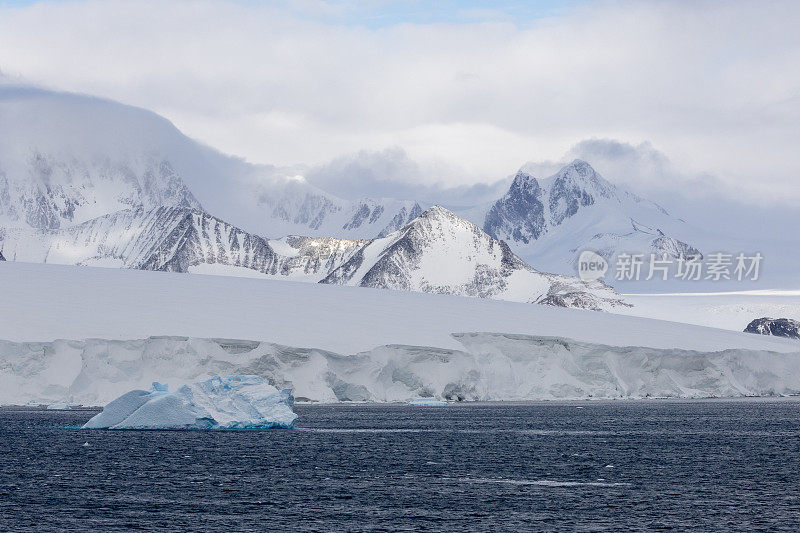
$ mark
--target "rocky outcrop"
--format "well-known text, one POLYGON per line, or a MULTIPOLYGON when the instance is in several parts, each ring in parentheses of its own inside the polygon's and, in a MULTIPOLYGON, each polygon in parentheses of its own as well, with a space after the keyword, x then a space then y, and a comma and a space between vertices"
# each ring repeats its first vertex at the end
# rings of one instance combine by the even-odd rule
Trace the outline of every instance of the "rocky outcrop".
POLYGON ((783 337, 794 339, 800 339, 800 321, 786 318, 778 318, 776 319, 765 317, 752 320, 743 331, 750 333, 783 337))
POLYGON ((519 171, 515 177, 509 190, 504 196, 491 206, 487 212, 483 228, 486 233, 498 239, 504 238, 528 244, 532 240, 538 239, 546 229, 546 225, 544 215, 543 192, 537 180, 529 174, 519 171))

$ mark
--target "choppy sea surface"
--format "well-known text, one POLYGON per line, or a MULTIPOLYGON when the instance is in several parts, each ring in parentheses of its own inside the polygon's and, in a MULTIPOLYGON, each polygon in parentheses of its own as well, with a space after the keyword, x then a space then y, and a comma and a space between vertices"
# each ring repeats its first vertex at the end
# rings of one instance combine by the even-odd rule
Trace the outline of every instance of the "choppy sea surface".
POLYGON ((338 531, 383 530, 470 531, 605 530, 800 531, 800 400, 752 400, 734 401, 637 401, 562 403, 458 405, 438 408, 384 405, 297 406, 299 430, 214 432, 184 431, 92 431, 76 429, 97 411, 51 411, 16 408, 0 409, 0 531, 130 530, 243 531, 283 530, 338 531))

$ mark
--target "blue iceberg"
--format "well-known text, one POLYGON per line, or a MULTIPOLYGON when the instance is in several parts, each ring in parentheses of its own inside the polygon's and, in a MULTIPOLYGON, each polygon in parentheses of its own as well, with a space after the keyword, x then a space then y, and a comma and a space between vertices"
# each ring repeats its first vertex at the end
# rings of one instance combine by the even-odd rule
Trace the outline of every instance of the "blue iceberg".
POLYGON ((293 410, 294 400, 290 389, 278 390, 260 377, 249 375, 238 375, 223 378, 217 377, 205 381, 183 386, 171 393, 167 385, 155 382, 149 391, 133 390, 108 403, 101 412, 87 422, 83 427, 89 429, 199 429, 203 430, 292 428, 297 418, 293 410))

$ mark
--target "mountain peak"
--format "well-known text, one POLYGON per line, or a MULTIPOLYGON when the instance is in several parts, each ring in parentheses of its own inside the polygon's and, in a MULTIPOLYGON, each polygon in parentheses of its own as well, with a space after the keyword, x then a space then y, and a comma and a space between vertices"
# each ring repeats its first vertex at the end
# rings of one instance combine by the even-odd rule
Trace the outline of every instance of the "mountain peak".
POLYGON ((552 181, 554 188, 562 188, 567 187, 575 190, 579 189, 592 196, 597 196, 611 198, 615 196, 615 187, 598 173, 588 162, 580 159, 575 159, 570 163, 561 168, 557 173, 547 180, 552 181))
POLYGON ((567 167, 571 167, 577 169, 585 169, 594 172, 594 170, 588 162, 581 159, 577 158, 567 165, 567 167))
POLYGON ((459 220, 463 220, 451 211, 439 205, 434 205, 421 213, 416 220, 422 219, 431 220, 447 220, 452 221, 459 220))
POLYGON ((605 182, 605 181, 588 162, 580 159, 574 159, 573 161, 563 166, 555 175, 557 177, 565 176, 578 177, 592 179, 597 177, 605 182))
POLYGON ((493 237, 474 224, 461 218, 446 208, 437 205, 428 209, 401 230, 381 239, 371 241, 351 256, 349 260, 330 272, 320 283, 355 285, 366 287, 448 294, 599 309, 611 307, 619 303, 619 296, 605 285, 590 286, 576 278, 541 273, 515 255, 506 243, 493 237))
POLYGON ((435 205, 422 213, 415 219, 408 223, 407 228, 424 232, 430 231, 431 228, 438 228, 438 231, 445 231, 451 234, 465 231, 470 234, 483 233, 481 228, 451 211, 439 205, 435 205))
POLYGON ((516 174, 509 189, 508 194, 520 193, 525 194, 539 187, 537 179, 529 173, 520 169, 516 174))

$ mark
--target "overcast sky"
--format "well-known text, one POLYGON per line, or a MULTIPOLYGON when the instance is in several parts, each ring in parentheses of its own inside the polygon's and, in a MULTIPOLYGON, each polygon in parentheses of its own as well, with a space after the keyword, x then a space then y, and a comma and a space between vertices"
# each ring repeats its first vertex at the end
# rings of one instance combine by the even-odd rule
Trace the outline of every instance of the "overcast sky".
POLYGON ((55 89, 88 93, 151 109, 170 119, 187 134, 221 150, 257 162, 281 165, 306 164, 319 183, 328 183, 344 172, 354 195, 377 181, 393 192, 399 186, 457 186, 495 182, 530 161, 528 167, 544 172, 575 156, 587 159, 609 178, 643 192, 690 187, 699 194, 724 194, 761 202, 800 202, 800 2, 645 2, 527 2, 374 0, 365 2, 306 0, 274 2, 240 1, 111 1, 37 2, 22 0, 0 1, 0 69, 7 79, 55 89))

